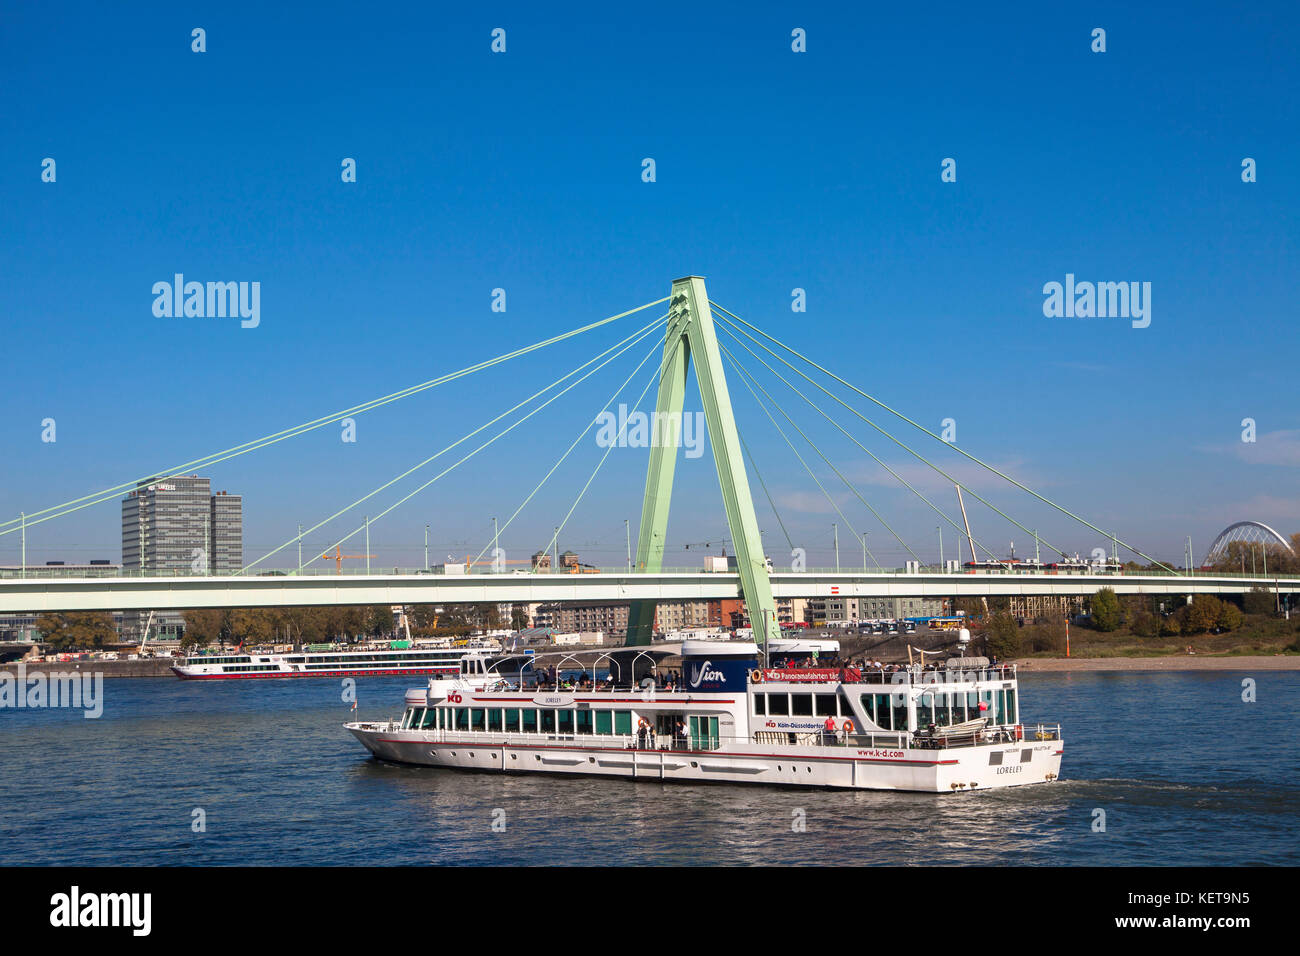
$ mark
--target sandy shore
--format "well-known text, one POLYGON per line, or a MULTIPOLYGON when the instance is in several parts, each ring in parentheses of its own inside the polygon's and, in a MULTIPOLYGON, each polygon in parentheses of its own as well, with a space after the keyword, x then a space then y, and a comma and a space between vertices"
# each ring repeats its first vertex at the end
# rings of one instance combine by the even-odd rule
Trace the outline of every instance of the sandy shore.
POLYGON ((1112 658, 1047 658, 1020 659, 1013 662, 1024 672, 1095 671, 1121 671, 1126 672, 1147 671, 1264 670, 1300 670, 1300 655, 1256 656, 1230 656, 1172 655, 1161 657, 1139 658, 1116 657, 1112 658))

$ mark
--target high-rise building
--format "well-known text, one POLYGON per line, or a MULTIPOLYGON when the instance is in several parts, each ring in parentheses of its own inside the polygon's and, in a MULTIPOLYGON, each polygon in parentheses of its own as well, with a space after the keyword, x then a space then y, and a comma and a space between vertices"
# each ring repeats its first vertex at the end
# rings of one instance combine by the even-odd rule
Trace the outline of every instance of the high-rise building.
POLYGON ((229 495, 223 489, 210 497, 210 518, 208 544, 211 572, 215 574, 237 573, 243 566, 242 541, 242 495, 229 495))
MULTIPOLYGON (((224 574, 238 571, 242 566, 242 497, 222 491, 213 496, 208 478, 187 475, 156 482, 142 482, 122 500, 122 563, 125 573, 138 571, 154 575, 224 574)), ((154 622, 162 635, 179 633, 184 626, 180 612, 165 611, 155 613, 154 622)), ((137 630, 145 616, 138 613, 126 616, 124 627, 137 630)))

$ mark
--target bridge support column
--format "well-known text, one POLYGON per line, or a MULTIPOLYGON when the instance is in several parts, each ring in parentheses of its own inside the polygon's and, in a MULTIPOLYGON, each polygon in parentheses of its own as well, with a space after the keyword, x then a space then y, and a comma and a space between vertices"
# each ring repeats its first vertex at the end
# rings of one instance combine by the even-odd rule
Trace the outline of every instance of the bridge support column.
MULTIPOLYGON (((756 639, 762 643, 779 633, 770 581, 713 321, 703 278, 692 276, 673 281, 663 369, 660 379, 635 566, 636 571, 662 571, 668 515, 682 423, 686 377, 693 361, 744 598, 756 639)), ((631 604, 627 644, 648 645, 652 638, 656 602, 644 599, 631 604)))

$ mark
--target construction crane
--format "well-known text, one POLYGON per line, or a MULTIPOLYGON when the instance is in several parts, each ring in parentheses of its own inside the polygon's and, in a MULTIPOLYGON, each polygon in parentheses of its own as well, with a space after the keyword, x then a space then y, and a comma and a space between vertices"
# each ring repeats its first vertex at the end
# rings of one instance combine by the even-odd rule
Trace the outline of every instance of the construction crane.
POLYGON ((138 652, 138 656, 143 659, 145 656, 145 652, 148 642, 149 632, 155 613, 152 609, 149 613, 144 627, 143 636, 138 652))
POLYGON ((343 559, 363 559, 376 557, 378 556, 373 554, 353 555, 342 554, 340 547, 336 544, 334 555, 327 552, 322 555, 320 559, 327 560, 334 559, 336 562, 336 573, 341 575, 343 559))
MULTIPOLYGON (((971 554, 972 563, 978 561, 974 541, 965 507, 960 484, 956 484, 956 489, 961 512, 965 526, 971 554)), ((989 607, 987 597, 982 595, 981 600, 985 620, 989 619, 989 607)), ((960 536, 958 536, 959 548, 959 563, 960 561, 960 536)))

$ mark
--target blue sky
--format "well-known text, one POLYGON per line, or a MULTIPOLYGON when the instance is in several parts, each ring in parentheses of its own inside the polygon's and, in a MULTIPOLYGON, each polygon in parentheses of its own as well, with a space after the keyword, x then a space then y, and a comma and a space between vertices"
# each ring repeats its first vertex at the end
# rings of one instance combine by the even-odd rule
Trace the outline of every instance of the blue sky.
MULTIPOLYGON (((665 295, 674 276, 705 274, 712 298, 933 429, 953 417, 959 444, 1159 558, 1178 560, 1187 534, 1199 555, 1219 528, 1242 517, 1300 530, 1300 434, 1293 368, 1297 267, 1297 15, 1293 4, 1015 4, 993 11, 946 3, 915 8, 660 5, 651 9, 314 5, 297 12, 256 4, 8 4, 0 21, 0 169, 5 386, 0 392, 0 514, 30 512, 355 404, 665 295), (152 285, 179 272, 194 280, 261 282, 261 325, 243 330, 236 319, 154 317, 152 285), (1070 273, 1082 280, 1151 282, 1152 322, 1044 317, 1042 285, 1070 273), (342 158, 357 159, 357 183, 340 182, 342 158), (957 182, 939 181, 944 157, 957 159, 957 182), (1242 158, 1257 160, 1258 182, 1241 182, 1242 158), (791 312, 791 289, 806 289, 807 313, 791 312), (1090 52, 1092 28, 1106 29, 1106 53, 1090 52), (807 53, 791 52, 793 28, 807 30, 807 53), (206 29, 207 52, 191 52, 192 28, 206 29), (506 53, 490 52, 493 28, 506 29, 506 53), (42 419, 56 419, 57 442, 41 442, 42 419), (41 182, 43 158, 56 159, 57 182, 41 182), (507 290, 507 312, 491 311, 493 288, 507 290), (1257 442, 1241 442, 1243 418, 1256 420, 1257 442), (641 181, 643 158, 656 160, 656 182, 641 181)), ((638 315, 530 357, 358 417, 356 443, 342 443, 337 425, 207 469, 216 487, 244 494, 246 556, 255 557, 400 472, 631 332, 638 315)), ((434 555, 476 553, 641 358, 638 348, 373 527, 376 563, 414 564, 431 523, 434 555)), ((828 565, 834 514, 737 380, 731 381, 738 419, 794 542, 828 565)), ((625 517, 638 522, 646 451, 615 450, 559 542, 603 564, 623 561, 625 517)), ((827 426, 808 432, 922 558, 937 557, 937 517, 827 426)), ((119 557, 119 509, 112 501, 30 530, 29 560, 119 557)), ((520 557, 545 543, 602 454, 589 435, 502 539, 520 557)), ((726 540, 711 456, 681 462, 669 535, 676 545, 726 540)), ((1060 548, 1090 552, 1099 535, 964 467, 956 475, 1060 548)), ((907 556, 825 466, 816 471, 878 558, 891 565, 907 556)), ((1033 550, 1024 533, 974 503, 975 537, 1001 549, 1033 550)), ((778 564, 789 549, 755 481, 760 524, 778 564)), ((945 465, 953 453, 899 424, 896 434, 945 465)), ((908 459, 845 418, 844 425, 893 466, 908 459)), ((951 515, 956 496, 937 479, 923 488, 951 515)), ((340 521, 309 537, 308 550, 352 529, 340 521)), ((17 560, 17 535, 0 538, 0 562, 17 560)), ((840 521, 843 563, 862 560, 840 521)), ((793 415, 800 400, 773 390, 793 415)))

